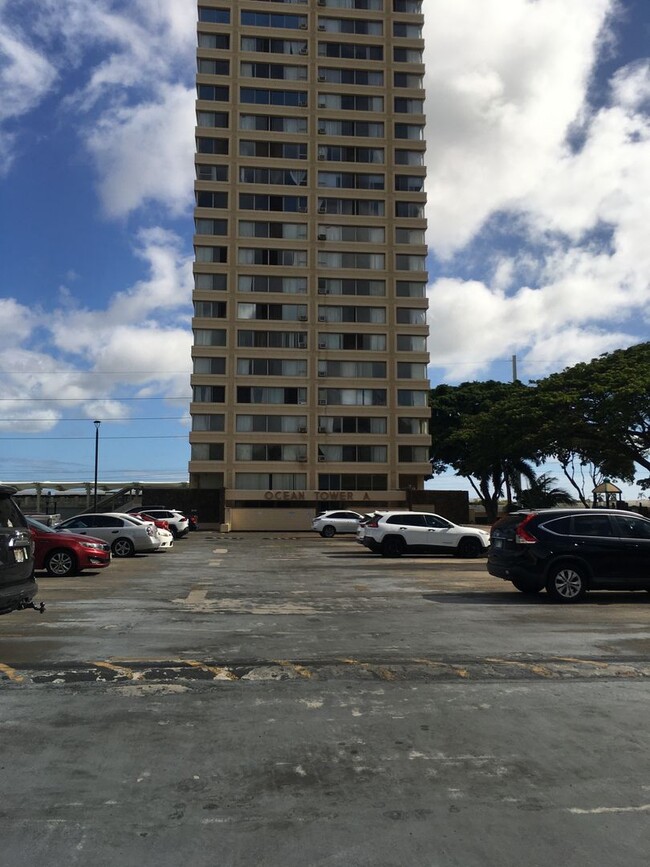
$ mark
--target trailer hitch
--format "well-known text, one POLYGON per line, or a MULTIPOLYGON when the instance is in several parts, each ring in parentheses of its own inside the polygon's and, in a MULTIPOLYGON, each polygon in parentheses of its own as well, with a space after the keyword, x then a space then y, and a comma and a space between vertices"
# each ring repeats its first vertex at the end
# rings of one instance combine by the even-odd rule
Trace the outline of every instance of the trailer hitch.
POLYGON ((28 609, 32 609, 42 614, 45 612, 45 606, 44 602, 41 602, 40 605, 37 605, 32 601, 28 603, 21 603, 20 608, 22 610, 28 609))

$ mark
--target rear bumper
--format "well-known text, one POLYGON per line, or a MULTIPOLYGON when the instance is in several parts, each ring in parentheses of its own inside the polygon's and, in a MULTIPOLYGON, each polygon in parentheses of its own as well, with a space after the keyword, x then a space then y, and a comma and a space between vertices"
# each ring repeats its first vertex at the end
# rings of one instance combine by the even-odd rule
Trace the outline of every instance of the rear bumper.
POLYGON ((524 581, 537 585, 541 588, 544 586, 544 576, 539 572, 530 568, 530 563, 526 564, 514 562, 510 563, 500 562, 496 562, 488 556, 487 567, 488 573, 493 576, 509 581, 517 580, 524 581))

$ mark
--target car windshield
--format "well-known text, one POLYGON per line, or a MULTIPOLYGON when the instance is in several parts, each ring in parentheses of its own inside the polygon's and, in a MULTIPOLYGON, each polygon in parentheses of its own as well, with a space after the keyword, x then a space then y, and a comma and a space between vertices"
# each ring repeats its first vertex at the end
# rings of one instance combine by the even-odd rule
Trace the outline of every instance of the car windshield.
POLYGON ((136 516, 131 514, 125 514, 124 519, 135 525, 139 526, 149 522, 147 522, 136 516))
POLYGON ((30 527, 43 533, 48 533, 53 534, 57 532, 52 528, 35 519, 27 517, 27 522, 30 527))

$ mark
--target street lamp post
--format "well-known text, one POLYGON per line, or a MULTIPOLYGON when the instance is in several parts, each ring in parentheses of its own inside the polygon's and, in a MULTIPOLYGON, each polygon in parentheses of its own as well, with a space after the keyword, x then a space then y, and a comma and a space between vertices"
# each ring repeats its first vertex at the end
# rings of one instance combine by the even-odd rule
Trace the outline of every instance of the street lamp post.
POLYGON ((98 475, 98 462, 99 440, 99 429, 101 422, 100 420, 94 420, 95 430, 95 443, 94 466, 94 510, 96 513, 97 507, 97 497, 98 475))

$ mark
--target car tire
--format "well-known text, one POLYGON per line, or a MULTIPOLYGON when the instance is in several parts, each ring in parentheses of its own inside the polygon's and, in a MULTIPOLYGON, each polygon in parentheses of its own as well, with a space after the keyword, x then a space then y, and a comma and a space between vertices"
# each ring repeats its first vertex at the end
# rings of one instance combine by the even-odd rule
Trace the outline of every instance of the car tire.
POLYGON ((540 592, 542 588, 525 580, 521 579, 517 579, 512 581, 513 586, 520 592, 526 595, 536 595, 540 592))
POLYGON ((50 576, 59 577, 65 577, 77 573, 77 563, 75 555, 67 549, 58 549, 49 553, 45 561, 45 569, 50 576))
POLYGON ((121 558, 132 557, 135 553, 135 549, 133 543, 130 539, 124 537, 120 537, 113 542, 111 548, 114 556, 121 558))
POLYGON ((406 549, 406 544, 403 538, 399 536, 388 536, 382 541, 381 545, 380 552, 383 557, 401 557, 404 553, 406 549))
POLYGON ((178 530, 175 525, 170 524, 169 527, 170 532, 171 532, 174 539, 175 540, 179 538, 179 534, 178 530))
POLYGON ((320 535, 325 538, 332 538, 336 533, 336 528, 332 525, 326 525, 321 529, 320 535))
POLYGON ((459 542, 457 549, 457 556, 461 558, 467 559, 479 557, 483 552, 483 547, 478 539, 474 537, 464 537, 459 542))
POLYGON ((546 586, 547 593, 553 601, 568 604, 577 602, 584 598, 587 591, 587 582, 585 568, 574 563, 567 562, 554 565, 548 575, 546 586))

